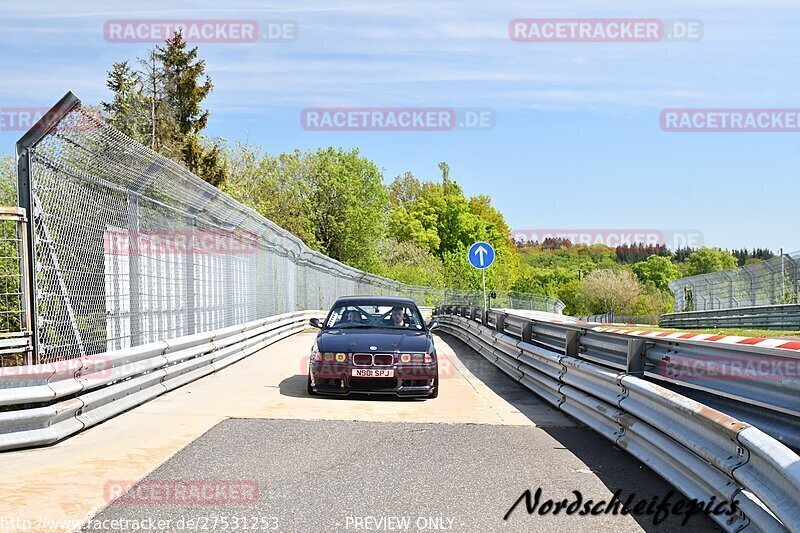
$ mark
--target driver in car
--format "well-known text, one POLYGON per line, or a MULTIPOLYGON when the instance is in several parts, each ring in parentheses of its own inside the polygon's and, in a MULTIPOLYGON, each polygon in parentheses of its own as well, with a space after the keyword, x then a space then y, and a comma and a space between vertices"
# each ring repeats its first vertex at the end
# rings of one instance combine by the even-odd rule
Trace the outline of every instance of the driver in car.
POLYGON ((351 310, 346 313, 345 317, 345 321, 348 322, 352 322, 359 323, 361 322, 361 318, 360 313, 356 310, 351 310))
POLYGON ((387 322, 387 325, 395 327, 406 327, 405 319, 404 314, 404 308, 401 306, 396 306, 392 308, 390 316, 387 322))

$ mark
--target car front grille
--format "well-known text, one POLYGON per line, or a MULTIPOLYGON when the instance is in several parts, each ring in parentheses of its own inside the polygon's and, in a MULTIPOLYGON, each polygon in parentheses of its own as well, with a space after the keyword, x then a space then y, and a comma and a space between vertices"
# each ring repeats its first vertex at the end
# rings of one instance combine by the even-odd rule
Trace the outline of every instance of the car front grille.
POLYGON ((373 357, 375 366, 391 366, 393 363, 393 356, 390 354, 375 354, 373 357))
POLYGON ((354 354, 353 359, 354 364, 358 366, 372 366, 372 354, 354 354))
POLYGON ((359 353, 353 355, 353 363, 357 366, 366 366, 389 367, 394 363, 394 358, 392 354, 357 354, 359 353))

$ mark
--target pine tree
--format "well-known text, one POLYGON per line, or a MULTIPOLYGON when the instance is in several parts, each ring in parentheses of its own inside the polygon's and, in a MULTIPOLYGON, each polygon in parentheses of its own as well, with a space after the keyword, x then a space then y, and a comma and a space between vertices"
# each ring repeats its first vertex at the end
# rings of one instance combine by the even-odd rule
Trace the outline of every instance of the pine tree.
POLYGON ((136 141, 142 142, 142 132, 145 125, 143 113, 142 84, 139 73, 129 67, 127 60, 113 64, 112 70, 108 72, 107 86, 113 93, 113 99, 110 103, 102 102, 101 106, 107 118, 108 123, 136 141))
POLYGON ((205 73, 205 61, 198 59, 197 47, 189 48, 179 31, 165 41, 164 45, 149 51, 146 57, 138 59, 140 71, 132 70, 126 62, 115 63, 108 75, 107 87, 113 92, 112 102, 102 104, 108 122, 134 139, 147 145, 161 154, 181 164, 215 186, 221 185, 227 177, 227 167, 218 145, 202 137, 201 133, 207 124, 209 112, 201 108, 201 104, 214 87, 211 80, 205 73))
POLYGON ((197 58, 197 47, 189 48, 181 33, 177 32, 160 47, 157 47, 155 54, 163 66, 164 72, 164 97, 175 118, 174 128, 171 133, 173 148, 180 152, 182 161, 189 169, 215 185, 221 184, 225 177, 224 167, 218 150, 214 148, 206 149, 199 137, 200 132, 206 127, 209 114, 208 110, 203 110, 200 105, 214 87, 211 80, 205 73, 205 61, 197 58))

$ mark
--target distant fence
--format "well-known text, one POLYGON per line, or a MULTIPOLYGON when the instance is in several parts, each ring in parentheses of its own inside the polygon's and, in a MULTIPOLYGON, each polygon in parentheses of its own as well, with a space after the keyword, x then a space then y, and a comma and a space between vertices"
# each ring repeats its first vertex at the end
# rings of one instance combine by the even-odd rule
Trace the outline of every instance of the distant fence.
POLYGON ((685 328, 738 328, 795 331, 800 331, 800 305, 792 304, 785 305, 742 307, 727 309, 665 314, 661 316, 659 323, 662 327, 685 328))
POLYGON ((613 321, 620 323, 640 324, 655 325, 659 325, 660 315, 658 314, 647 314, 645 315, 616 315, 613 321))
POLYGON ((601 314, 582 316, 577 316, 575 317, 577 320, 589 322, 596 322, 603 323, 614 322, 615 318, 615 314, 614 309, 612 309, 605 313, 601 314))
POLYGON ((773 257, 768 260, 728 270, 678 279, 668 284, 675 297, 674 309, 675 313, 768 305, 797 304, 800 278, 800 252, 773 257))
MULTIPOLYGON (((32 220, 26 231, 33 251, 25 261, 34 282, 22 305, 34 319, 30 332, 31 356, 26 362, 46 363, 118 350, 215 330, 293 311, 328 308, 337 297, 345 295, 397 295, 409 297, 426 306, 482 302, 482 292, 411 286, 352 268, 306 247, 298 238, 166 158, 132 140, 80 106, 80 100, 70 92, 17 143, 20 205, 32 220)), ((565 305, 556 298, 501 292, 499 298, 505 306, 561 313, 565 305)), ((20 305, 10 302, 7 317, 13 317, 20 305)), ((16 288, 8 295, 21 297, 16 288)))

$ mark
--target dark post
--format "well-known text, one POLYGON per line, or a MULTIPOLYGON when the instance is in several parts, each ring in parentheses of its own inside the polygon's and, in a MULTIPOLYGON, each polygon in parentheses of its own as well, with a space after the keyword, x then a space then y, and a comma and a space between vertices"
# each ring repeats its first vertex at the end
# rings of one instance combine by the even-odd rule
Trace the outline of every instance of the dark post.
POLYGON ((504 333, 505 327, 505 323, 506 315, 504 314, 498 314, 497 318, 496 319, 496 330, 499 332, 504 333))
POLYGON ((627 362, 626 367, 628 374, 641 377, 644 373, 645 366, 646 340, 641 338, 630 338, 628 341, 627 362))
POLYGON ((580 330, 567 330, 565 340, 565 355, 571 357, 577 357, 579 352, 580 330))
POLYGON ((523 342, 530 344, 532 343, 533 335, 533 323, 529 321, 523 324, 522 330, 521 334, 523 342))
POLYGON ((37 364, 39 359, 38 309, 36 295, 36 253, 35 230, 35 214, 33 198, 33 188, 31 172, 31 149, 36 145, 70 112, 82 102, 72 93, 68 92, 29 130, 16 143, 18 190, 18 206, 25 209, 28 220, 26 227, 27 254, 24 260, 26 264, 26 285, 23 289, 24 295, 24 311, 26 315, 26 322, 31 324, 31 354, 25 364, 37 364))

